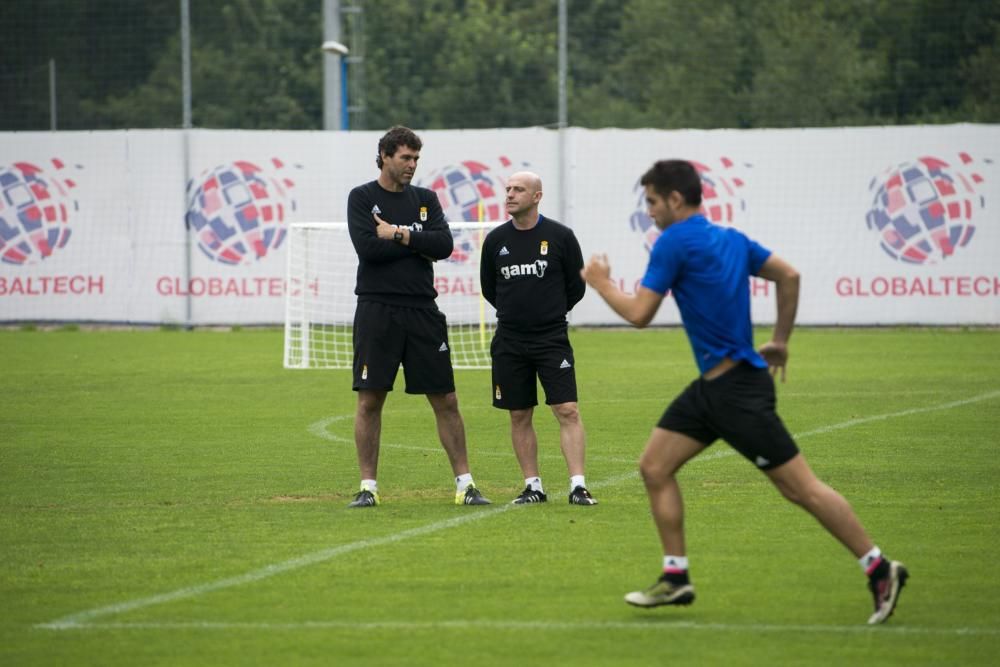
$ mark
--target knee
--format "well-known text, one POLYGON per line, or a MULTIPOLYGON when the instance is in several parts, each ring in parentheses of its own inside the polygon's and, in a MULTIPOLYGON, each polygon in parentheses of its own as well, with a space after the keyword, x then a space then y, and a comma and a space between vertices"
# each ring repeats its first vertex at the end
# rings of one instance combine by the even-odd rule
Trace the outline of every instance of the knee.
POLYGON ((368 416, 380 414, 382 407, 384 403, 384 399, 378 395, 367 392, 363 392, 358 394, 357 408, 359 413, 368 416))
POLYGON ((647 451, 640 457, 639 464, 639 470, 646 486, 659 484, 674 475, 675 469, 666 462, 659 458, 651 454, 647 451))
POLYGON ((790 502, 806 509, 813 508, 819 504, 823 489, 822 484, 818 482, 802 485, 778 484, 777 487, 782 496, 790 502))
POLYGON ((432 398, 429 395, 428 398, 434 411, 439 414, 457 414, 459 410, 458 405, 457 392, 449 392, 451 393, 436 395, 432 398))
POLYGON ((576 424, 580 423, 580 416, 577 402, 569 402, 551 406, 557 419, 560 423, 565 425, 576 424))
POLYGON ((532 419, 533 409, 525 409, 523 410, 510 410, 510 416, 512 428, 517 429, 530 427, 532 423, 532 419))

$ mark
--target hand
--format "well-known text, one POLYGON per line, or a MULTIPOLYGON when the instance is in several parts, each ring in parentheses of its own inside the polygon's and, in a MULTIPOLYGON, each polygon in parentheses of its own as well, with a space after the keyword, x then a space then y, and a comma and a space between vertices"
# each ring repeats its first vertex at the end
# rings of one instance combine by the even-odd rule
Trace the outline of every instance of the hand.
POLYGON ((392 240, 394 234, 398 229, 398 227, 387 222, 376 213, 372 213, 376 223, 376 233, 378 238, 386 240, 392 240))
POLYGON ((606 254, 594 254, 581 271, 581 277, 590 285, 595 287, 610 280, 610 267, 606 254))
POLYGON ((776 376, 780 369, 780 379, 783 384, 786 379, 786 366, 788 359, 788 351, 786 343, 780 343, 772 340, 762 345, 758 350, 759 353, 767 363, 772 376, 776 376))

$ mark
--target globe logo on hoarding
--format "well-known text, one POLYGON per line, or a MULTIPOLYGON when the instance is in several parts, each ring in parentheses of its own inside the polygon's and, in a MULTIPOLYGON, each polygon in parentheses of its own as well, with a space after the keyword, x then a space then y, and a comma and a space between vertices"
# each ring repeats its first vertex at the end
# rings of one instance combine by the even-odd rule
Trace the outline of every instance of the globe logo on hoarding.
MULTIPOLYGON (((718 166, 714 171, 711 166, 693 160, 689 160, 699 174, 702 185, 702 205, 699 211, 714 224, 733 225, 741 211, 746 211, 746 202, 739 191, 746 185, 743 179, 730 171, 736 169, 737 165, 729 157, 719 157, 718 166)), ((633 189, 633 194, 637 196, 636 208, 630 217, 630 229, 641 234, 643 246, 649 252, 661 232, 655 225, 653 219, 648 215, 645 197, 645 189, 638 180, 633 189)), ((751 164, 744 164, 743 167, 750 168, 751 164)))
POLYGON ((80 209, 71 192, 76 186, 75 181, 60 174, 67 166, 57 158, 52 158, 50 172, 29 162, 17 162, 11 165, 0 166, 0 258, 4 263, 18 265, 33 264, 46 259, 66 245, 71 235, 70 218, 80 209))
POLYGON ((263 258, 272 250, 279 248, 285 237, 288 214, 296 209, 296 205, 288 191, 295 186, 291 179, 276 175, 285 165, 277 158, 272 158, 273 173, 266 173, 262 168, 251 162, 239 160, 207 170, 188 184, 188 202, 187 223, 194 232, 200 250, 212 260, 229 265, 250 264, 263 258))
MULTIPOLYGON (((500 156, 492 166, 484 162, 476 160, 467 160, 435 170, 418 181, 417 185, 431 189, 436 193, 446 219, 450 222, 498 221, 506 219, 505 199, 507 177, 516 170, 529 167, 528 163, 523 162, 518 166, 506 156, 500 156)), ((455 231, 455 249, 447 261, 462 263, 475 260, 481 243, 478 232, 469 230, 455 231)))
POLYGON ((874 196, 866 221, 868 229, 877 232, 882 250, 895 260, 917 265, 932 264, 952 256, 958 248, 966 246, 974 235, 975 227, 972 223, 975 213, 985 207, 985 198, 976 191, 984 179, 973 170, 971 155, 961 152, 955 164, 936 157, 926 156, 888 168, 870 181, 869 190, 874 196))

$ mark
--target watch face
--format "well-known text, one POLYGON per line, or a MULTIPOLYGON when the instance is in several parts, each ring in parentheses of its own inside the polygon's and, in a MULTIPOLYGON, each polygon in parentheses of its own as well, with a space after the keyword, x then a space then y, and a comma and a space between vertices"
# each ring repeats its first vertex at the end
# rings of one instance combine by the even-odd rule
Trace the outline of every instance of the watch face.
POLYGON ((393 239, 396 241, 400 241, 403 239, 403 235, 401 231, 396 231, 395 233, 394 231, 393 239))

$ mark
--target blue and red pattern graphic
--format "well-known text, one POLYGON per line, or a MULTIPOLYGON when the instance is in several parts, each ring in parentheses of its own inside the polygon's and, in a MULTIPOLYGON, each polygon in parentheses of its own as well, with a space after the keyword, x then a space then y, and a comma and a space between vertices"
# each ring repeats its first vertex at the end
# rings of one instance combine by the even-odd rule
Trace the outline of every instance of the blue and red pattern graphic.
MULTIPOLYGON (((436 193, 445 216, 449 222, 497 221, 506 219, 505 199, 507 178, 517 170, 528 168, 529 164, 525 162, 517 164, 506 156, 500 156, 492 166, 486 161, 467 160, 435 170, 416 184, 428 188, 436 193)), ((453 231, 455 238, 455 249, 447 261, 455 263, 468 263, 476 260, 482 240, 478 231, 471 230, 453 231)))
POLYGON ((37 263, 50 257, 54 252, 65 247, 71 236, 70 219, 79 209, 78 201, 71 195, 76 186, 75 181, 61 174, 67 165, 59 158, 52 158, 50 172, 30 162, 19 162, 0 167, 0 260, 8 264, 20 265, 37 263))
POLYGON ((975 227, 972 223, 975 213, 985 207, 985 198, 976 191, 984 179, 975 169, 973 159, 967 152, 959 152, 956 160, 951 162, 938 157, 926 156, 888 168, 870 181, 869 190, 874 192, 874 198, 866 218, 867 227, 878 234, 880 245, 884 252, 897 261, 919 265, 932 264, 950 257, 973 238, 975 227))
MULTIPOLYGON (((738 174, 738 165, 731 159, 724 156, 718 159, 718 167, 714 170, 707 164, 693 160, 689 160, 701 177, 702 189, 702 205, 699 211, 713 223, 733 225, 741 212, 746 211, 746 202, 739 191, 745 186, 745 181, 738 174)), ((630 228, 642 234, 643 244, 648 253, 661 233, 648 214, 645 199, 645 188, 637 181, 632 191, 638 195, 637 207, 630 217, 630 228)), ((746 168, 751 168, 751 164, 742 164, 746 168)))
POLYGON ((270 172, 249 161, 239 160, 202 172, 196 187, 194 181, 188 184, 188 203, 187 221, 194 233, 200 249, 210 259, 228 265, 250 264, 263 258, 272 250, 279 248, 285 238, 288 215, 297 207, 289 192, 296 184, 289 178, 276 175, 286 166, 279 158, 272 158, 270 172))
POLYGON ((438 197, 446 218, 450 221, 498 220, 504 213, 505 181, 500 173, 493 170, 485 163, 477 160, 465 160, 456 165, 448 165, 433 172, 419 183, 435 191, 438 197), (480 205, 482 205, 482 218, 480 218, 480 205))

